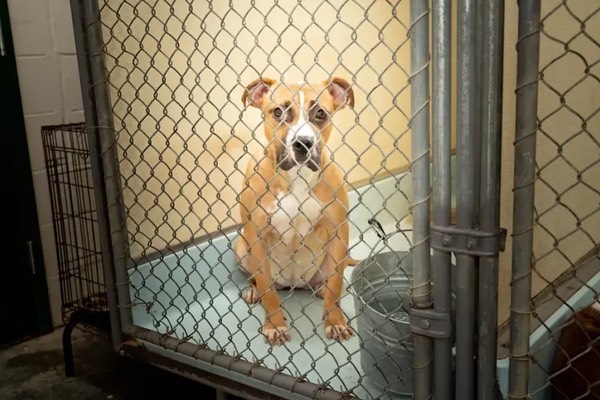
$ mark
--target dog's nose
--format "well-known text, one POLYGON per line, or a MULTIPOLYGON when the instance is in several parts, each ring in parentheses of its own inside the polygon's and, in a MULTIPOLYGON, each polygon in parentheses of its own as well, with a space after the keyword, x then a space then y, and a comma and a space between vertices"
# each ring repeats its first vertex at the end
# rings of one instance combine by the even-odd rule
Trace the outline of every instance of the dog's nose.
POLYGON ((293 143, 293 147, 295 152, 299 154, 307 154, 312 148, 314 144, 314 139, 310 137, 298 137, 293 143))

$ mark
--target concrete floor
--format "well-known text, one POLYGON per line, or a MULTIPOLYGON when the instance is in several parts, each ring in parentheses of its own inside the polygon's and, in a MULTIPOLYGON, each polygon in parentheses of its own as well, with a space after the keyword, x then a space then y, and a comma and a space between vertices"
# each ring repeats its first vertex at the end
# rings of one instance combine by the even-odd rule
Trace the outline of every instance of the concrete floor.
POLYGON ((44 399, 71 400, 100 400, 109 399, 120 400, 162 398, 184 399, 191 398, 216 398, 216 393, 213 389, 166 371, 119 356, 112 348, 107 338, 97 335, 75 330, 73 344, 75 359, 76 376, 72 378, 65 378, 62 350, 62 328, 50 334, 0 351, 0 400, 31 400, 44 399), (187 389, 193 393, 192 397, 186 396, 187 389))

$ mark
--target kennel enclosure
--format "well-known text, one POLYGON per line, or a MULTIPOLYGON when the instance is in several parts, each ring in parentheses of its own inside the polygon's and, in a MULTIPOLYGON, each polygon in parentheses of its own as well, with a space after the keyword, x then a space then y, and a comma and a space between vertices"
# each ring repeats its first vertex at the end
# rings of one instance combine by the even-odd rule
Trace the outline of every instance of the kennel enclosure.
POLYGON ((543 298, 554 298, 556 305, 576 304, 582 308, 600 289, 582 266, 598 262, 598 163, 597 102, 577 100, 572 93, 593 98, 598 41, 593 29, 598 7, 575 1, 523 2, 518 6, 500 1, 385 1, 235 2, 71 0, 92 164, 112 335, 117 350, 204 381, 232 390, 243 387, 247 395, 314 398, 521 398, 548 395, 550 373, 546 367, 556 347, 556 330, 560 324, 534 326, 546 330, 544 363, 537 347, 528 348, 535 334, 529 326, 543 298), (266 157, 261 112, 243 106, 239 100, 249 81, 265 76, 285 82, 318 82, 343 75, 356 95, 355 106, 333 113, 331 138, 324 146, 343 175, 349 194, 350 255, 360 263, 345 270, 343 290, 339 305, 357 335, 345 342, 330 342, 324 337, 322 302, 309 290, 278 290, 293 338, 282 346, 268 346, 261 334, 265 309, 244 303, 241 293, 249 282, 236 263, 232 248, 240 233, 239 198, 247 161, 266 157), (565 300, 546 288, 559 288, 569 277, 589 292, 565 300), (508 9, 519 23, 511 42, 505 39, 508 9), (585 68, 573 70, 574 81, 564 79, 574 56, 584 60, 585 68), (578 127, 556 140, 561 118, 578 127), (507 355, 497 347, 507 329, 512 329, 507 355), (508 90, 503 76, 517 64, 515 84, 508 90), (505 133, 514 131, 514 146, 503 147, 505 133), (513 202, 508 218, 500 218, 506 200, 513 202), (552 28, 562 21, 567 28, 553 36, 552 28), (501 168, 514 154, 514 169, 501 168), (510 302, 504 288, 513 280, 510 302), (513 90, 516 104, 504 101, 513 90), (564 176, 567 165, 577 174, 564 176), (412 362, 398 362, 399 354, 412 362), (562 214, 571 211, 574 221, 562 214))

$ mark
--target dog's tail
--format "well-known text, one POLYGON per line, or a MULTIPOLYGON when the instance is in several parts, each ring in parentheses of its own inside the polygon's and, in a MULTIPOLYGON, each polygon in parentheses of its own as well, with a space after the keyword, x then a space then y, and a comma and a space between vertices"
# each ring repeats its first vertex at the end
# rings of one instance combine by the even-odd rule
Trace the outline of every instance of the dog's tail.
POLYGON ((351 266, 355 266, 361 261, 350 257, 346 258, 348 259, 348 264, 346 265, 351 266))

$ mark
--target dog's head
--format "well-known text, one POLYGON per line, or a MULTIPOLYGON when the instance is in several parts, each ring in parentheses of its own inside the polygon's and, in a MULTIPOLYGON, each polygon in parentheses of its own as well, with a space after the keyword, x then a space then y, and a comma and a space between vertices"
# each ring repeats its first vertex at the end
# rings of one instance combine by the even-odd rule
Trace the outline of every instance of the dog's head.
POLYGON ((348 82, 340 77, 335 78, 316 83, 303 83, 285 84, 269 78, 263 78, 255 80, 248 85, 242 96, 242 102, 261 109, 264 117, 264 126, 266 138, 269 144, 268 154, 282 170, 289 170, 294 167, 303 165, 316 172, 321 167, 323 148, 329 139, 332 128, 331 119, 335 112, 347 106, 354 107, 354 93, 348 82))

